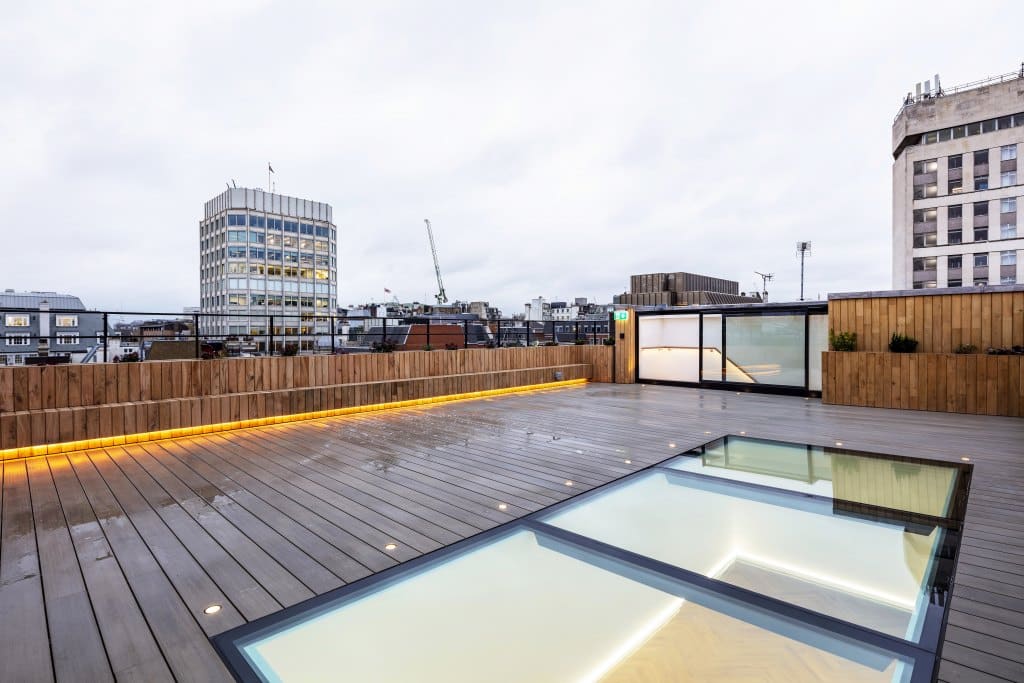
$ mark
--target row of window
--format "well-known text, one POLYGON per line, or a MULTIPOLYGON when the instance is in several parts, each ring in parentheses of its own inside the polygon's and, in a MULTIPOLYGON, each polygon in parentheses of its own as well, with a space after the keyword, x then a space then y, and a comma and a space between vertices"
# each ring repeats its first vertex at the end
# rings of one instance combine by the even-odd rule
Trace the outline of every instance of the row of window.
MULTIPOLYGON (((935 256, 917 257, 913 259, 913 270, 918 272, 936 270, 939 257, 935 256)), ((1015 266, 1017 262, 1017 251, 1001 251, 1000 256, 1000 266, 1015 266)), ((989 264, 989 253, 976 253, 971 255, 975 268, 987 268, 989 264)), ((950 255, 946 257, 948 270, 962 269, 964 255, 950 255)))
POLYGON ((1024 113, 995 118, 973 123, 946 128, 922 134, 921 139, 923 144, 931 144, 1005 129, 1015 127, 1024 126, 1024 113))
POLYGON ((284 251, 277 249, 267 249, 251 247, 228 246, 227 251, 227 257, 241 259, 247 258, 258 261, 274 261, 320 267, 325 269, 330 268, 331 261, 329 256, 302 252, 284 251))
MULTIPOLYGON (((918 289, 937 288, 937 280, 926 280, 924 281, 917 281, 913 283, 913 288, 918 289)), ((976 276, 973 280, 973 286, 985 286, 990 285, 988 276, 976 276)), ((964 286, 962 278, 950 278, 947 282, 947 287, 955 288, 964 286)), ((1006 276, 1001 276, 999 284, 1004 285, 1011 285, 1016 284, 1016 280, 1015 276, 1010 275, 1006 276)))
POLYGON ((257 277, 252 278, 228 278, 228 289, 276 291, 309 293, 328 294, 330 285, 326 283, 295 282, 276 280, 267 280, 257 277))
MULTIPOLYGON (((270 230, 329 238, 331 233, 330 227, 324 226, 316 226, 312 224, 267 217, 253 214, 228 214, 227 219, 227 226, 243 226, 263 228, 270 230)), ((220 224, 214 227, 222 227, 220 224)))
POLYGON ((325 240, 317 240, 286 235, 283 236, 254 231, 236 230, 227 230, 227 242, 262 244, 266 244, 270 246, 282 246, 322 252, 326 253, 330 251, 330 243, 325 240))
MULTIPOLYGON (((915 248, 939 246, 937 241, 938 233, 933 231, 931 232, 915 234, 913 244, 915 248)), ((947 233, 947 245, 963 244, 963 229, 949 229, 947 233)), ((1000 227, 1000 239, 1015 239, 1018 235, 1016 224, 1007 224, 1000 227)), ((973 242, 985 242, 989 240, 989 230, 987 226, 972 228, 973 242)))
MULTIPOLYGON (((11 346, 28 346, 31 342, 30 336, 26 334, 6 334, 6 345, 11 346)), ((79 344, 79 335, 57 335, 55 339, 55 344, 60 345, 75 345, 79 344)))
POLYGON ((228 298, 228 306, 282 306, 288 308, 312 308, 325 309, 329 307, 329 302, 327 298, 321 298, 255 293, 250 295, 234 293, 229 293, 228 298))
POLYGON ((227 272, 231 274, 267 275, 277 277, 325 280, 329 280, 329 271, 325 268, 310 269, 306 268, 297 268, 293 266, 284 266, 266 265, 262 263, 251 262, 247 263, 237 262, 229 262, 227 272))
MULTIPOLYGON (((262 294, 249 294, 249 305, 265 305, 271 307, 283 307, 284 295, 274 294, 266 294, 264 300, 259 298, 262 294), (257 303, 262 300, 264 303, 257 303)), ((201 298, 201 306, 205 309, 227 306, 231 295, 212 295, 201 298)), ((329 309, 326 311, 322 310, 316 315, 316 319, 323 320, 324 313, 334 308, 332 299, 316 297, 314 301, 314 307, 318 309, 329 309)), ((301 316, 297 313, 293 314, 296 318, 299 317, 303 320, 314 320, 314 312, 302 312, 301 316)), ((308 297, 300 297, 300 303, 308 297)), ((216 323, 209 324, 215 327, 219 325, 216 323)), ((235 301, 240 301, 236 297, 235 301)))
MULTIPOLYGON (((30 316, 26 314, 7 314, 5 317, 5 325, 8 327, 30 327, 30 316)), ((78 315, 61 315, 59 314, 54 316, 55 324, 56 327, 78 327, 78 315)))
MULTIPOLYGON (((938 163, 937 159, 915 161, 914 166, 914 175, 937 172, 938 163)), ((1017 144, 1000 146, 1000 161, 1016 160, 1017 156, 1017 144)), ((987 165, 989 161, 989 149, 975 150, 972 154, 975 167, 987 165)), ((958 169, 963 167, 963 154, 947 156, 947 165, 949 169, 958 169)))
MULTIPOLYGON (((974 169, 974 191, 991 189, 988 170, 989 149, 973 151, 974 169)), ((964 191, 963 178, 952 172, 963 167, 963 155, 952 155, 947 158, 947 166, 950 171, 947 188, 947 194, 956 194, 964 191)), ((932 182, 915 182, 913 195, 915 200, 938 196, 938 185, 936 180, 932 182)), ((1003 164, 1000 173, 1000 187, 1009 187, 1017 184, 1016 164, 1003 164), (1014 168, 1005 168, 1010 165, 1014 168)), ((928 159, 914 162, 914 177, 938 172, 938 159, 928 159)), ((1016 161, 1017 157, 1017 145, 1013 144, 1000 147, 1000 162, 1016 161)))
MULTIPOLYGON (((918 209, 913 211, 913 219, 915 223, 934 222, 937 218, 937 207, 926 209, 918 209)), ((1000 213, 1005 214, 1017 213, 1017 197, 1007 197, 999 200, 1000 204, 1000 213)), ((948 220, 962 219, 964 205, 963 204, 945 206, 948 220)), ((971 206, 973 216, 987 216, 989 212, 989 201, 974 202, 971 206)))

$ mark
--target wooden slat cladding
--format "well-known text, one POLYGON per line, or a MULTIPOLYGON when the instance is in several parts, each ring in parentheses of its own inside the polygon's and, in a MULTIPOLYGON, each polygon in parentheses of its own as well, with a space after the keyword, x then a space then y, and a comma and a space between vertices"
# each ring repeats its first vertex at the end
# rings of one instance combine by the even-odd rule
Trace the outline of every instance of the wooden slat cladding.
POLYGON ((193 398, 264 391, 277 391, 302 387, 313 388, 342 384, 399 380, 462 374, 483 373, 578 364, 593 365, 593 382, 612 382, 612 349, 602 346, 560 346, 547 347, 442 351, 414 351, 389 354, 360 354, 324 356, 268 357, 209 360, 184 360, 113 364, 9 367, 0 368, 0 413, 95 406, 117 403, 193 398))
POLYGON ((823 352, 823 402, 829 404, 1024 417, 1024 356, 1003 356, 979 354, 923 353, 903 354, 886 352, 823 352))
POLYGON ((0 458, 20 457, 26 453, 12 449, 116 437, 179 429, 341 409, 519 387, 568 380, 612 381, 612 348, 599 345, 510 349, 469 350, 311 357, 232 359, 209 361, 173 361, 87 366, 0 368, 0 453, 0 458))
POLYGON ((911 336, 919 341, 918 351, 928 353, 951 353, 959 346, 972 344, 983 351, 990 347, 1010 347, 1024 344, 1024 291, 1000 292, 975 292, 968 289, 968 293, 866 298, 834 299, 829 301, 829 328, 837 332, 844 331, 857 333, 857 351, 886 351, 892 334, 897 332, 911 336))

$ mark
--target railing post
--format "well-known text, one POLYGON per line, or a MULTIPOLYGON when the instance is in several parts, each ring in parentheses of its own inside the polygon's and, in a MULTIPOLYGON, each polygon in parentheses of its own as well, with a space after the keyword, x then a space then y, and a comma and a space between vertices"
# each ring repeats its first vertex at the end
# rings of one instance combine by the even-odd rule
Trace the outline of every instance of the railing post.
POLYGON ((431 343, 431 323, 430 318, 426 318, 426 342, 425 346, 430 347, 431 343))
POLYGON ((331 354, 333 355, 335 352, 335 341, 336 343, 335 334, 336 336, 335 327, 335 323, 334 316, 330 314, 329 319, 331 342, 331 354))
POLYGON ((269 356, 273 356, 274 346, 274 315, 268 316, 269 320, 268 335, 268 346, 267 351, 269 356))
POLYGON ((596 321, 591 321, 592 335, 592 344, 597 344, 597 332, 596 321))
POLYGON ((199 326, 199 314, 195 313, 193 316, 193 325, 194 345, 195 357, 200 359, 200 349, 199 326))
POLYGON ((103 361, 104 363, 108 362, 108 313, 104 312, 102 317, 103 331, 103 361))
POLYGON ((531 322, 528 318, 525 322, 526 328, 526 336, 525 334, 526 342, 526 346, 529 347, 531 339, 531 329, 530 322, 531 322))
POLYGON ((382 320, 382 331, 381 346, 383 347, 387 342, 386 332, 387 324, 387 317, 385 316, 382 320))
POLYGON ((464 334, 464 348, 468 348, 469 344, 468 325, 469 320, 463 320, 464 334))

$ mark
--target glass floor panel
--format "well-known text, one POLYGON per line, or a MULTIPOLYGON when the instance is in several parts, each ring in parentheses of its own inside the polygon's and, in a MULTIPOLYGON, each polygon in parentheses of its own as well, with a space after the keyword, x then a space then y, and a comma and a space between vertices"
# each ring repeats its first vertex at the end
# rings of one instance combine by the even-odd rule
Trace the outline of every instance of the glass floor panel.
POLYGON ((929 601, 933 563, 941 548, 943 529, 873 521, 834 512, 831 501, 739 486, 727 481, 681 476, 669 470, 654 470, 544 518, 545 523, 660 561, 915 643, 920 641, 929 601))
POLYGON ((885 458, 847 450, 732 436, 727 435, 669 463, 669 467, 710 476, 758 484, 869 505, 938 517, 950 516, 960 469, 956 465, 885 458))
POLYGON ((914 659, 771 615, 690 585, 658 577, 634 566, 582 552, 563 552, 558 540, 530 530, 519 530, 407 576, 367 594, 330 601, 301 617, 237 642, 255 680, 276 681, 527 681, 536 682, 670 680, 674 681, 747 680, 814 681, 910 681, 914 670, 914 659))
POLYGON ((931 680, 944 622, 971 468, 728 436, 570 499, 214 637, 214 644, 238 680, 289 683, 296 681, 780 681, 828 680, 918 683, 931 680))

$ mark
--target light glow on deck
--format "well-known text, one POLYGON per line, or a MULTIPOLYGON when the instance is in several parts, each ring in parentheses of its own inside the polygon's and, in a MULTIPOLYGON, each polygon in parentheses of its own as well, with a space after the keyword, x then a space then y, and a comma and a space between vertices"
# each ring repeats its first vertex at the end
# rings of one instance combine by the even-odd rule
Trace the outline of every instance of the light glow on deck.
POLYGON ((4 461, 61 454, 100 448, 202 435, 206 434, 362 413, 459 401, 479 399, 492 396, 533 392, 587 384, 588 380, 584 378, 513 387, 443 395, 414 399, 298 413, 195 426, 55 443, 26 446, 0 450, 0 461, 4 461))

